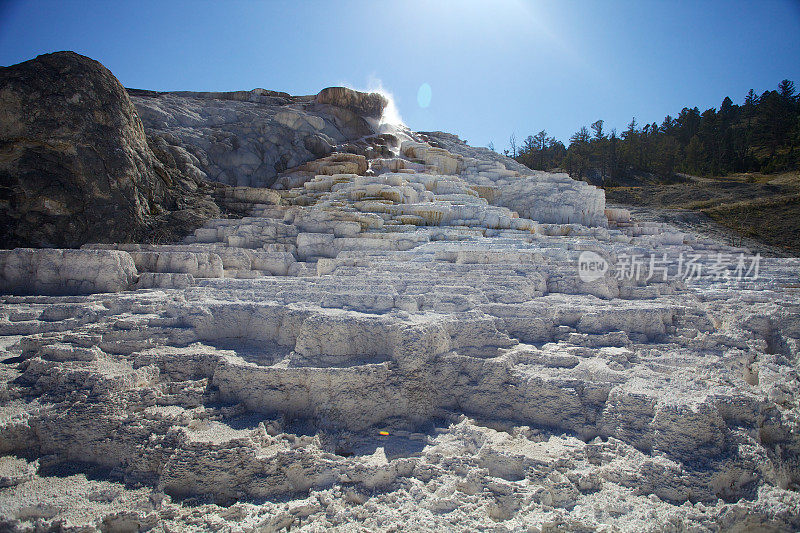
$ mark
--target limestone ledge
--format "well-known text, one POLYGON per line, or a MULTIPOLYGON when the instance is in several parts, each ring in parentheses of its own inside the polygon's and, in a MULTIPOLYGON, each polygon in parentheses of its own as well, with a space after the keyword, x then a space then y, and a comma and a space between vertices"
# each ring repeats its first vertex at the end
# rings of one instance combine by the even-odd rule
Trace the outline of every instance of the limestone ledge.
POLYGON ((137 269, 131 256, 124 252, 109 250, 34 249, 18 248, 13 250, 0 250, 0 291, 13 294, 50 294, 54 295, 87 294, 102 292, 115 292, 127 290, 137 281, 137 269))

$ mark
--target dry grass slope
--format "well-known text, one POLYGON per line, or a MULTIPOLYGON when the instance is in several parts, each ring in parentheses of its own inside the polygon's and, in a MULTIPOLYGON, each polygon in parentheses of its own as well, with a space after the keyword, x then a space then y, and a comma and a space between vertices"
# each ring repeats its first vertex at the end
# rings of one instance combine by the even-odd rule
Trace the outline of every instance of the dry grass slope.
POLYGON ((645 183, 638 186, 606 188, 606 195, 609 202, 666 209, 688 209, 700 211, 722 225, 743 236, 752 238, 769 245, 779 247, 791 253, 800 253, 800 172, 791 172, 775 175, 767 175, 750 173, 708 178, 690 177, 684 182, 668 184, 645 183))

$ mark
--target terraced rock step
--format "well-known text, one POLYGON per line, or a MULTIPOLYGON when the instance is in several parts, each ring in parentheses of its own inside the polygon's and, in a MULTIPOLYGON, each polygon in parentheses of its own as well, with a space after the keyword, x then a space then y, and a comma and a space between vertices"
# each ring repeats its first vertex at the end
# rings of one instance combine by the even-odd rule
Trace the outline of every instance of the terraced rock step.
MULTIPOLYGON (((418 134, 396 127, 394 144, 380 158, 332 157, 284 174, 280 190, 230 189, 229 199, 250 216, 211 220, 180 244, 90 244, 79 250, 18 250, 1 252, 0 362, 0 515, 8 527, 86 527, 271 530, 305 525, 311 530, 359 525, 371 529, 493 528, 591 530, 603 525, 638 531, 670 524, 677 529, 800 529, 800 451, 797 362, 800 339, 799 258, 759 258, 663 224, 638 221, 623 209, 605 209, 604 192, 565 176, 527 171, 509 160, 467 146, 447 134, 418 134), (334 164, 355 166, 354 172, 325 171, 334 164), (588 256, 598 269, 581 270, 588 256)), ((155 96, 150 121, 168 107, 167 125, 185 105, 203 106, 210 95, 155 96)), ((208 110, 284 97, 276 94, 232 93, 202 108, 208 110)), ((311 109, 272 118, 300 129, 318 127, 311 109)))

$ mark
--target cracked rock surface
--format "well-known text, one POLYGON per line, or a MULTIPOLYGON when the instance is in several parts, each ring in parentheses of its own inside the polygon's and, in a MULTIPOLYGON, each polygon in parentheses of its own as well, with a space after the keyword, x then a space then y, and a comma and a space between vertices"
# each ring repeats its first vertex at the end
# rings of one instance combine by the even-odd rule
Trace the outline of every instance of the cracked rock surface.
POLYGON ((162 139, 190 173, 212 181, 236 186, 269 187, 286 171, 310 161, 341 152, 357 155, 378 155, 386 152, 387 139, 380 137, 379 121, 387 100, 377 93, 363 93, 342 87, 330 87, 313 96, 296 96, 260 89, 223 93, 128 91, 149 135, 162 139))
MULTIPOLYGON (((606 209, 602 191, 561 174, 534 172, 441 133, 418 134, 396 126, 383 153, 360 157, 321 155, 301 169, 283 174, 280 190, 231 188, 225 198, 250 214, 242 219, 212 219, 178 244, 93 244, 68 253, 17 249, 0 256, 0 502, 0 527, 9 530, 123 531, 438 530, 549 531, 790 531, 800 529, 800 455, 798 353, 800 322, 796 258, 760 258, 758 275, 681 277, 671 261, 660 276, 623 274, 626 256, 689 256, 709 272, 747 252, 660 223, 638 221, 623 209, 606 209), (609 267, 591 280, 579 274, 580 257, 590 251, 609 267)), ((190 105, 224 120, 223 107, 286 97, 281 92, 145 95, 134 98, 167 128, 190 105)), ((371 113, 382 103, 332 91, 320 100, 295 101, 280 122, 334 134, 332 124, 316 122, 313 107, 332 104, 371 113)), ((187 122, 180 143, 199 142, 187 122)), ((223 171, 222 159, 211 159, 204 168, 223 171)))

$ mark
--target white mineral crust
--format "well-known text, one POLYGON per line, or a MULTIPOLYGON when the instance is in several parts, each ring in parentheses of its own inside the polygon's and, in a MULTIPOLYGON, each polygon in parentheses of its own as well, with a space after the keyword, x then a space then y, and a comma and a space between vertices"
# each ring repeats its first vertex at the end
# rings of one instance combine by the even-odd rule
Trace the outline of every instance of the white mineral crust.
MULTIPOLYGON (((667 276, 617 276, 624 257, 693 255, 707 270, 744 252, 661 224, 638 222, 623 209, 606 209, 603 191, 561 175, 533 172, 437 133, 438 148, 409 133, 395 158, 374 159, 367 175, 323 173, 279 193, 243 193, 235 200, 252 204, 251 217, 211 221, 180 245, 93 245, 80 250, 20 250, 0 252, 0 373, 0 528, 13 530, 292 531, 354 530, 637 531, 797 530, 800 526, 800 434, 798 428, 799 259, 762 258, 757 279, 709 276, 684 282, 671 266, 667 276), (579 276, 578 259, 587 250, 608 262, 610 268, 595 280, 579 276)), ((315 116, 288 112, 270 118, 288 128, 326 129, 315 116)), ((173 109, 150 108, 151 119, 191 125, 176 99, 173 109)), ((227 120, 220 103, 213 120, 227 120)))

